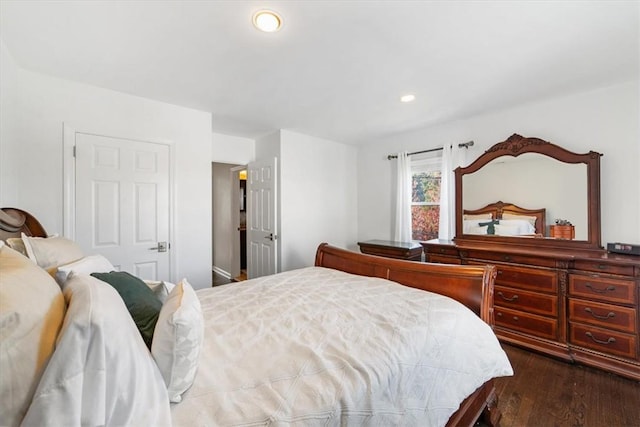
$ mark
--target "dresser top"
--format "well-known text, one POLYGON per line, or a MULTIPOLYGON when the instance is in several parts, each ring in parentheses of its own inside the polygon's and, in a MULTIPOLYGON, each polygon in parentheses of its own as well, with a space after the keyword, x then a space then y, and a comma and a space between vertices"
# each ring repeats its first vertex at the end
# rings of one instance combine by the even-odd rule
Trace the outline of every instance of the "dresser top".
POLYGON ((606 262, 614 264, 640 266, 640 256, 612 253, 605 250, 591 250, 587 251, 583 250, 557 249, 538 248, 531 246, 508 244, 495 244, 484 242, 464 242, 464 244, 456 244, 456 242, 449 240, 434 239, 432 240, 420 242, 427 252, 429 246, 449 246, 460 251, 471 250, 478 250, 521 255, 568 260, 578 260, 598 262, 606 262))
POLYGON ((405 242, 385 240, 377 240, 373 239, 375 240, 370 240, 359 242, 358 243, 359 246, 367 245, 372 246, 376 246, 393 248, 410 249, 416 249, 422 247, 420 243, 416 241, 405 242))

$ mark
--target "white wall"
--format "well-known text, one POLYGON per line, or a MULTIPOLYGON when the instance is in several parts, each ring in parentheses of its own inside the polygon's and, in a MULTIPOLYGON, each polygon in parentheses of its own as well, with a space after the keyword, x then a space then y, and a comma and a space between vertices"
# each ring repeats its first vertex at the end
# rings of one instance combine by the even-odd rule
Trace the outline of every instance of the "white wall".
POLYGON ((1 78, 3 91, 1 95, 3 109, 2 118, 14 126, 5 131, 4 122, 0 150, 2 159, 0 205, 21 207, 34 214, 49 233, 62 233, 63 218, 62 169, 62 127, 64 122, 78 130, 151 141, 166 141, 175 145, 175 225, 172 249, 176 267, 170 279, 174 281, 186 276, 195 287, 206 287, 211 285, 211 114, 47 76, 19 69, 16 76, 3 71, 14 62, 3 47, 0 60, 3 65, 1 78))
POLYGON ((472 140, 476 143, 467 154, 467 160, 472 161, 494 144, 504 140, 514 133, 541 138, 580 154, 592 150, 604 154, 601 160, 602 244, 616 241, 640 243, 640 127, 639 86, 638 81, 626 83, 524 105, 501 111, 493 112, 408 133, 393 136, 370 145, 358 147, 358 239, 391 239, 393 226, 392 193, 394 162, 386 159, 386 155, 404 150, 413 151, 472 140))
POLYGON ((20 195, 17 178, 20 165, 15 158, 22 158, 22 164, 28 162, 29 150, 9 142, 19 139, 20 130, 18 124, 21 119, 19 111, 20 99, 19 91, 20 85, 20 71, 2 40, 0 38, 0 206, 6 207, 13 206, 9 203, 16 203, 14 207, 21 207, 18 203, 20 199, 20 195))
POLYGON ((278 271, 286 271, 297 268, 313 265, 316 249, 320 243, 327 242, 337 246, 355 249, 357 231, 356 214, 357 210, 356 159, 357 150, 355 147, 286 130, 281 130, 256 140, 256 159, 263 159, 274 156, 278 157, 278 190, 277 205, 280 212, 278 226, 279 233, 278 271))
POLYGON ((356 147, 284 130, 281 133, 282 142, 281 181, 281 235, 283 244, 282 253, 282 271, 313 265, 315 252, 319 243, 326 242, 336 246, 354 249, 357 231, 356 215, 357 211, 356 158, 356 147))
POLYGON ((246 165, 255 159, 255 140, 252 139, 216 133, 212 133, 212 162, 246 165))

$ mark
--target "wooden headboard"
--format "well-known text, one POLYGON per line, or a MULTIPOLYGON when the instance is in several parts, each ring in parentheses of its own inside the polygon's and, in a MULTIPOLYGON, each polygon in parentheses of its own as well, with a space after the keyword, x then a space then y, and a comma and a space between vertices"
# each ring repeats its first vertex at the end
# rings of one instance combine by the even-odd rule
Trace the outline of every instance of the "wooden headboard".
POLYGON ((532 216, 536 217, 535 229, 536 233, 545 236, 546 218, 546 208, 538 209, 528 209, 522 208, 514 204, 499 201, 487 205, 479 209, 471 210, 464 210, 463 215, 474 215, 491 213, 493 219, 502 219, 504 213, 527 216, 532 216))
POLYGON ((27 236, 42 237, 46 237, 47 234, 40 222, 31 214, 21 209, 8 207, 0 209, 0 240, 5 240, 11 237, 20 237, 21 233, 25 233, 27 236))

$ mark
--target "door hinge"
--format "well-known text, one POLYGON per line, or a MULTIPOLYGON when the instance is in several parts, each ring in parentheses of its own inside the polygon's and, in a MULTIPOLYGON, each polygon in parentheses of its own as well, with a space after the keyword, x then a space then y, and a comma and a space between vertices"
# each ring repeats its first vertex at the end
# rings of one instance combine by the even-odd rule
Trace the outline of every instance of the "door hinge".
POLYGON ((74 144, 73 149, 73 156, 75 159, 76 155, 76 147, 74 144))

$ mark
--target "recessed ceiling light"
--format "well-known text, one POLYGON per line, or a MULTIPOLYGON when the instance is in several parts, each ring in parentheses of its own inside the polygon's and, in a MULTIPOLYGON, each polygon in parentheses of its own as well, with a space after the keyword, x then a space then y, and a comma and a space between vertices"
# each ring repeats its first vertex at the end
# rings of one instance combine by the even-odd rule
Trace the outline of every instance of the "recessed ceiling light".
POLYGON ((256 28, 262 31, 267 32, 274 32, 280 29, 282 24, 282 20, 280 16, 275 12, 268 10, 261 10, 256 12, 253 16, 253 23, 256 28))
POLYGON ((411 94, 409 94, 401 96, 400 101, 404 103, 408 103, 414 101, 415 99, 415 95, 411 94))

